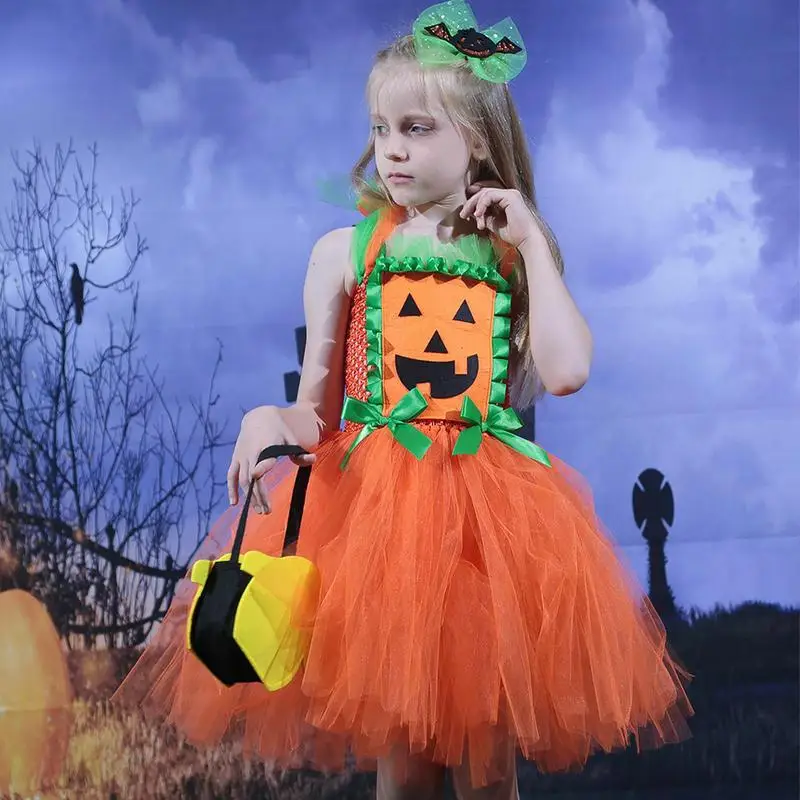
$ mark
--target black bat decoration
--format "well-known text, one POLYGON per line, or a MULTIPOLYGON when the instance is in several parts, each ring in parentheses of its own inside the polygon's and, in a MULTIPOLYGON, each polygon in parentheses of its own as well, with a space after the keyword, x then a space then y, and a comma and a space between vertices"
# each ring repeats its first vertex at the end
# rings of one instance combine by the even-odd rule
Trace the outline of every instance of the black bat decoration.
POLYGON ((483 59, 499 54, 516 54, 522 52, 522 48, 506 36, 496 43, 486 35, 472 28, 459 30, 455 35, 451 35, 446 24, 442 22, 425 28, 427 34, 447 42, 455 47, 457 51, 468 57, 483 59))

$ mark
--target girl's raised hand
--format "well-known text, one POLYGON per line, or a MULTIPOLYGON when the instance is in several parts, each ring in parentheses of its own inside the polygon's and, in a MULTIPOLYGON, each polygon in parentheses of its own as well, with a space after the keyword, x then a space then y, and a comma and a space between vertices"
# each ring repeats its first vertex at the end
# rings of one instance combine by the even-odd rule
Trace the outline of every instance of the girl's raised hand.
POLYGON ((473 218, 479 230, 488 230, 497 235, 512 247, 519 248, 529 239, 539 233, 538 225, 522 194, 517 189, 504 189, 500 183, 487 181, 473 184, 467 189, 468 197, 459 215, 464 219, 473 218))

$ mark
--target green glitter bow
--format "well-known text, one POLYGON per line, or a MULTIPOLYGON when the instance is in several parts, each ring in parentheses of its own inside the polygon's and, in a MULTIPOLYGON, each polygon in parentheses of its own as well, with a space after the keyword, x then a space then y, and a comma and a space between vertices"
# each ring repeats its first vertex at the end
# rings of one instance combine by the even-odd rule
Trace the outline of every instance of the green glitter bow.
POLYGON ((520 34, 514 22, 508 17, 486 30, 478 31, 476 19, 468 4, 462 0, 449 0, 430 7, 420 14, 413 26, 417 57, 423 65, 438 65, 454 63, 465 60, 475 75, 485 80, 496 83, 506 83, 518 75, 525 65, 527 57, 520 34))

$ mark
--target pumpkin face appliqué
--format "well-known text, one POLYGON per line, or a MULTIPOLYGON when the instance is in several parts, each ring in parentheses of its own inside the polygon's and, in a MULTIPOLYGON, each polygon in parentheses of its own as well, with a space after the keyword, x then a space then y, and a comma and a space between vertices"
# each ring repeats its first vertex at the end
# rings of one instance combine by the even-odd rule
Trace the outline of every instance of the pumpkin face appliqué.
POLYGON ((411 389, 418 388, 430 403, 420 419, 459 419, 464 396, 468 395, 485 414, 489 402, 492 376, 492 334, 494 321, 495 289, 486 283, 472 280, 435 274, 399 273, 385 275, 382 293, 383 361, 383 405, 385 414, 411 389))

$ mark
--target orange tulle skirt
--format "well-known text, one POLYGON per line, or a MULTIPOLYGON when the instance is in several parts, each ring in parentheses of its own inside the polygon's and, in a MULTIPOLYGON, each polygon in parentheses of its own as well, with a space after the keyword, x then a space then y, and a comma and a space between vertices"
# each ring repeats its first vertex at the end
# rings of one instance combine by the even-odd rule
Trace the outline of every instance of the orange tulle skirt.
MULTIPOLYGON (((468 758, 474 785, 486 784, 509 742, 545 772, 580 767, 594 751, 625 747, 633 740, 643 748, 686 738, 686 719, 692 712, 683 687, 686 675, 667 653, 664 627, 597 520, 590 494, 579 475, 554 457, 550 470, 486 435, 477 455, 450 456, 459 428, 445 424, 423 424, 434 444, 420 462, 395 442, 387 429, 379 429, 360 443, 344 472, 339 465, 356 432, 337 432, 320 445, 310 481, 297 553, 314 561, 321 574, 321 595, 307 662, 293 684, 272 694, 258 683, 224 688, 185 648, 185 625, 195 586, 182 580, 166 619, 114 697, 169 719, 194 743, 212 745, 232 736, 278 766, 307 766, 336 771, 348 762, 368 770, 391 751, 423 755, 450 767, 468 758)), ((249 515, 243 551, 253 548, 277 555, 280 551, 295 468, 281 464, 271 476, 273 513, 249 515)), ((240 508, 231 508, 215 525, 197 557, 214 557, 229 550, 240 508)))

